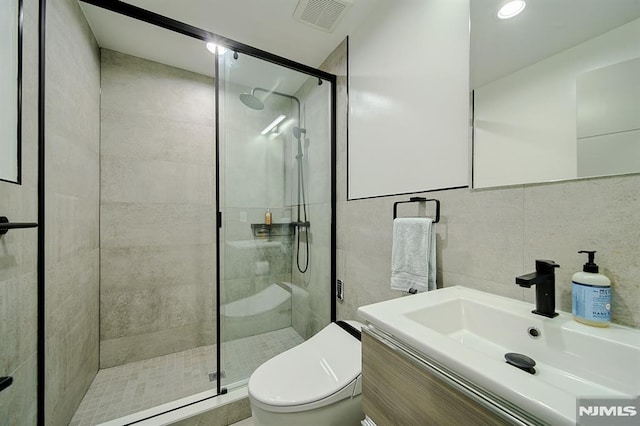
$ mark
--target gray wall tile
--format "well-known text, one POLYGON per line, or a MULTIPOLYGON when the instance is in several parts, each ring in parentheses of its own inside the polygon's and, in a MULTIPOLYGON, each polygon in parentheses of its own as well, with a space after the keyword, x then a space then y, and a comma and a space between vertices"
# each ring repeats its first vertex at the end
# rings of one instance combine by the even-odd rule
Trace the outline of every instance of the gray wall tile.
POLYGON ((640 285, 637 278, 640 273, 638 258, 640 251, 640 227, 637 223, 640 201, 639 187, 640 176, 632 176, 583 180, 561 184, 528 185, 524 191, 525 210, 524 255, 525 269, 532 269, 535 259, 544 258, 554 259, 561 266, 556 273, 556 305, 558 309, 571 312, 571 276, 580 270, 587 259, 584 254, 577 254, 578 250, 596 250, 596 262, 600 267, 600 272, 608 276, 612 283, 612 321, 637 327, 640 326, 640 285))
POLYGON ((201 331, 199 327, 194 325, 188 325, 180 327, 160 330, 153 332, 104 340, 100 340, 100 368, 107 368, 132 362, 153 358, 159 356, 182 351, 209 343, 201 341, 201 331))
POLYGON ((101 275, 100 304, 101 368, 176 352, 214 342, 215 274, 215 239, 216 209, 214 205, 215 183, 213 82, 211 78, 104 49, 101 55, 102 72, 101 195, 101 275))
POLYGON ((111 248, 116 247, 123 247, 198 244, 215 243, 215 207, 206 205, 179 204, 113 203, 103 203, 101 207, 101 247, 111 248))
MULTIPOLYGON (((11 231, 0 238, 0 335, 4 339, 0 349, 0 375, 13 377, 14 383, 0 394, 0 419, 7 424, 19 426, 36 425, 37 379, 37 353, 36 349, 37 331, 36 311, 37 307, 37 229, 25 229, 11 231)), ((38 5, 35 0, 25 0, 23 21, 22 130, 22 185, 0 182, 0 198, 1 214, 13 221, 28 222, 37 222, 37 155, 38 151, 37 100, 38 77, 37 73, 38 35, 37 27, 38 5)))
POLYGON ((214 199, 214 171, 211 164, 188 164, 171 161, 123 159, 103 156, 101 162, 101 202, 160 203, 193 204, 206 204, 211 205, 214 199))
POLYGON ((97 371, 98 365, 98 310, 99 178, 99 136, 100 68, 98 48, 76 0, 49 2, 47 9, 46 82, 46 120, 45 135, 47 143, 46 158, 46 231, 45 238, 47 325, 45 330, 47 355, 46 372, 46 423, 56 425, 68 423, 97 371))
POLYGON ((101 249, 101 284, 107 288, 107 292, 114 292, 146 288, 154 288, 172 286, 177 284, 186 285, 209 282, 215 278, 215 246, 211 244, 193 244, 177 245, 104 248, 101 249))
POLYGON ((106 109, 137 115, 148 116, 211 126, 214 118, 214 87, 212 78, 106 49, 102 49, 102 106, 106 109))

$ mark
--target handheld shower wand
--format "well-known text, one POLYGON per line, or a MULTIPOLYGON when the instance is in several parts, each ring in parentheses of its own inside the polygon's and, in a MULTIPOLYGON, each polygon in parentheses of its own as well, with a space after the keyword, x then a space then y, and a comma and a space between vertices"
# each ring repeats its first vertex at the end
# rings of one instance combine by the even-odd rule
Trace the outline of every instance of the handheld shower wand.
POLYGON ((293 134, 296 139, 300 140, 302 134, 306 134, 306 129, 299 127, 293 127, 293 134))

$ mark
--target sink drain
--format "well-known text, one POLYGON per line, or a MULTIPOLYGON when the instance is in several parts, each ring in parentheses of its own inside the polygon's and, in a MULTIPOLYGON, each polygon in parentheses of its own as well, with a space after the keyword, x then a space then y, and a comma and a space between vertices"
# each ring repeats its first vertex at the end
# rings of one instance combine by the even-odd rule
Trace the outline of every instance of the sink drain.
POLYGON ((536 370, 533 368, 536 364, 533 359, 525 355, 517 353, 508 353, 504 355, 507 363, 516 367, 531 374, 535 374, 536 370))
POLYGON ((528 335, 532 338, 537 339, 541 337, 541 331, 535 327, 529 327, 528 330, 528 335))

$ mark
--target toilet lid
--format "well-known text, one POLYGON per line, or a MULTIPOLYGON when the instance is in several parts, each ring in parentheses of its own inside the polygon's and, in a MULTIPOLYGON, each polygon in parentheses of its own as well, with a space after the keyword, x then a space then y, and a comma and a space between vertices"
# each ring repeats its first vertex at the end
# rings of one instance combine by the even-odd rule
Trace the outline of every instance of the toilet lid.
POLYGON ((249 394, 256 400, 266 405, 281 407, 301 405, 315 402, 335 394, 355 380, 361 373, 361 342, 332 322, 317 334, 305 342, 275 357, 261 365, 251 376, 248 386, 249 394))

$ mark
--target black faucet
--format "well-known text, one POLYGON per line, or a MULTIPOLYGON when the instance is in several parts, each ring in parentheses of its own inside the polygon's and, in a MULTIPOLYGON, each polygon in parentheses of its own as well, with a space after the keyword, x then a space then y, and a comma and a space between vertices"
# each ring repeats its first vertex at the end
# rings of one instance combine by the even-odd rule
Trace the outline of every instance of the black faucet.
POLYGON ((517 285, 529 288, 533 285, 536 285, 536 309, 532 313, 552 318, 558 315, 555 311, 555 268, 561 266, 550 260, 536 260, 536 272, 520 276, 515 279, 517 285))

